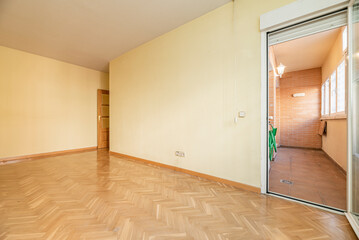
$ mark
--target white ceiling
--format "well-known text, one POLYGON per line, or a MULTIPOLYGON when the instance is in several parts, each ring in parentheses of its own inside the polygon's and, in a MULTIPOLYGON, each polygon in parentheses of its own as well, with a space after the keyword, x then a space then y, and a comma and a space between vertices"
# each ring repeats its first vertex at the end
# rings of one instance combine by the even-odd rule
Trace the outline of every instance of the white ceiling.
POLYGON ((340 28, 335 29, 319 33, 305 37, 282 43, 273 46, 274 52, 278 65, 281 63, 286 66, 285 72, 289 72, 320 67, 322 66, 328 54, 340 32, 340 28))
POLYGON ((102 71, 108 71, 108 62, 122 54, 193 19, 198 17, 230 1, 231 0, 30 0, 0 0, 0 45, 17 49, 48 57, 102 71))

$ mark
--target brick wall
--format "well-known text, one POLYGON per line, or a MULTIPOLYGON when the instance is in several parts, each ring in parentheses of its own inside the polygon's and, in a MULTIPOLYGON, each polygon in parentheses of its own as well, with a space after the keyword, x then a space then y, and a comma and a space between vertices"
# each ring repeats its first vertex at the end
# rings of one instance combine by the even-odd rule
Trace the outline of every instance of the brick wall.
POLYGON ((274 75, 273 71, 269 72, 268 98, 268 115, 274 118, 269 120, 272 125, 277 128, 276 141, 278 146, 279 144, 280 136, 279 132, 280 130, 279 125, 280 127, 280 118, 279 120, 280 113, 280 108, 279 110, 280 102, 280 96, 279 94, 280 92, 276 82, 278 77, 274 77, 274 75))
POLYGON ((275 127, 277 128, 276 141, 277 145, 280 146, 280 134, 281 130, 280 123, 280 86, 277 86, 276 91, 276 100, 275 104, 276 108, 275 115, 275 127))
MULTIPOLYGON (((275 101, 276 97, 275 84, 274 85, 275 78, 272 70, 271 72, 270 70, 268 78, 269 79, 268 90, 269 91, 268 94, 268 112, 269 116, 275 117, 275 101)), ((272 120, 269 122, 273 122, 272 120)))
POLYGON ((321 86, 322 77, 321 76, 321 68, 314 68, 316 69, 311 69, 293 72, 285 73, 280 80, 280 145, 286 146, 316 148, 321 148, 321 137, 318 133, 320 122, 321 86), (293 93, 305 93, 305 97, 293 97, 293 93))

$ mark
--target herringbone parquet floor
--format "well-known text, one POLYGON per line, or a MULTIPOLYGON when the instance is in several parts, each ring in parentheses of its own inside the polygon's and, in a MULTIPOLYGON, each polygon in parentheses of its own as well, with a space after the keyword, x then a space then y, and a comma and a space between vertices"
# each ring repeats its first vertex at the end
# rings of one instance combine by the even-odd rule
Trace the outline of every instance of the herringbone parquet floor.
POLYGON ((180 173, 108 155, 107 151, 88 152, 40 159, 9 164, 0 165, 0 239, 153 239, 357 239, 344 216, 335 214, 276 198, 254 193, 180 173))

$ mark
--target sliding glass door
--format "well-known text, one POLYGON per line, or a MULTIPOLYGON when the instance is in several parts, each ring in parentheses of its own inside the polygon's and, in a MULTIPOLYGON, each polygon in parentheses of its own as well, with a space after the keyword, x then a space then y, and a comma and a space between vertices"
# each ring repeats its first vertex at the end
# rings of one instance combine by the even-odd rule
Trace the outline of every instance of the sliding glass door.
POLYGON ((351 161, 348 163, 351 164, 351 174, 349 175, 351 178, 349 182, 349 205, 348 218, 357 234, 359 236, 359 0, 354 1, 351 19, 350 18, 352 32, 351 36, 349 40, 351 47, 351 62, 350 66, 351 73, 349 78, 350 94, 349 102, 351 103, 351 122, 349 130, 349 143, 351 143, 349 147, 349 153, 351 156, 351 161))
POLYGON ((268 33, 268 162, 268 193, 340 211, 347 211, 346 191, 347 185, 346 171, 347 167, 347 118, 345 112, 347 108, 346 98, 347 94, 346 90, 348 35, 348 9, 343 10, 324 15, 292 26, 268 33), (314 62, 313 59, 322 59, 314 62))

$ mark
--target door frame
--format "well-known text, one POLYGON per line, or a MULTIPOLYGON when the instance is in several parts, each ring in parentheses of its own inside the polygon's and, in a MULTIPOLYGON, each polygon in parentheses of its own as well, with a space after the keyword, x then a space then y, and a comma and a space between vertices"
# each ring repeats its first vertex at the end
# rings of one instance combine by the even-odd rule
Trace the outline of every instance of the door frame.
POLYGON ((347 139, 348 145, 348 170, 349 174, 347 174, 347 185, 348 209, 345 214, 347 218, 358 238, 359 238, 359 219, 352 214, 353 210, 352 195, 351 195, 353 191, 352 186, 352 174, 353 148, 352 150, 353 144, 353 122, 352 115, 353 117, 352 102, 353 104, 352 95, 352 85, 354 78, 353 68, 354 64, 353 59, 353 41, 350 40, 353 39, 353 20, 352 22, 353 14, 353 6, 356 0, 350 0, 348 7, 348 40, 349 38, 348 45, 348 80, 348 114, 347 116, 348 120, 347 124, 348 134, 348 141, 347 139))
MULTIPOLYGON (((352 128, 352 108, 351 110, 352 100, 351 87, 353 76, 352 68, 353 64, 352 43, 352 20, 353 8, 354 0, 317 0, 314 2, 311 0, 298 0, 283 7, 261 15, 260 21, 261 41, 261 193, 265 194, 269 194, 268 189, 268 149, 268 91, 268 33, 283 28, 323 15, 347 8, 348 18, 348 55, 349 59, 348 64, 348 84, 347 88, 348 92, 348 107, 347 117, 348 121, 347 140, 347 157, 347 212, 344 213, 359 238, 359 225, 351 214, 352 210, 352 200, 351 196, 352 178, 352 138, 351 134, 352 128)), ((285 198, 291 200, 304 204, 308 203, 293 199, 285 198)), ((330 211, 332 210, 311 204, 312 207, 318 207, 330 211)))
MULTIPOLYGON (((346 8, 348 8, 348 20, 349 18, 349 12, 351 1, 347 0, 317 0, 314 2, 311 0, 298 0, 285 6, 266 13, 260 16, 261 46, 261 193, 267 194, 269 189, 268 182, 269 175, 268 172, 269 168, 268 153, 268 122, 269 118, 268 113, 268 33, 274 31, 302 22, 327 14, 346 8)), ((349 171, 349 160, 348 158, 348 173, 349 171)), ((350 114, 348 111, 348 119, 350 114)))
POLYGON ((99 148, 100 142, 100 137, 101 121, 100 116, 101 108, 102 98, 100 97, 102 93, 103 94, 109 94, 109 90, 101 89, 97 89, 97 148, 99 148))

